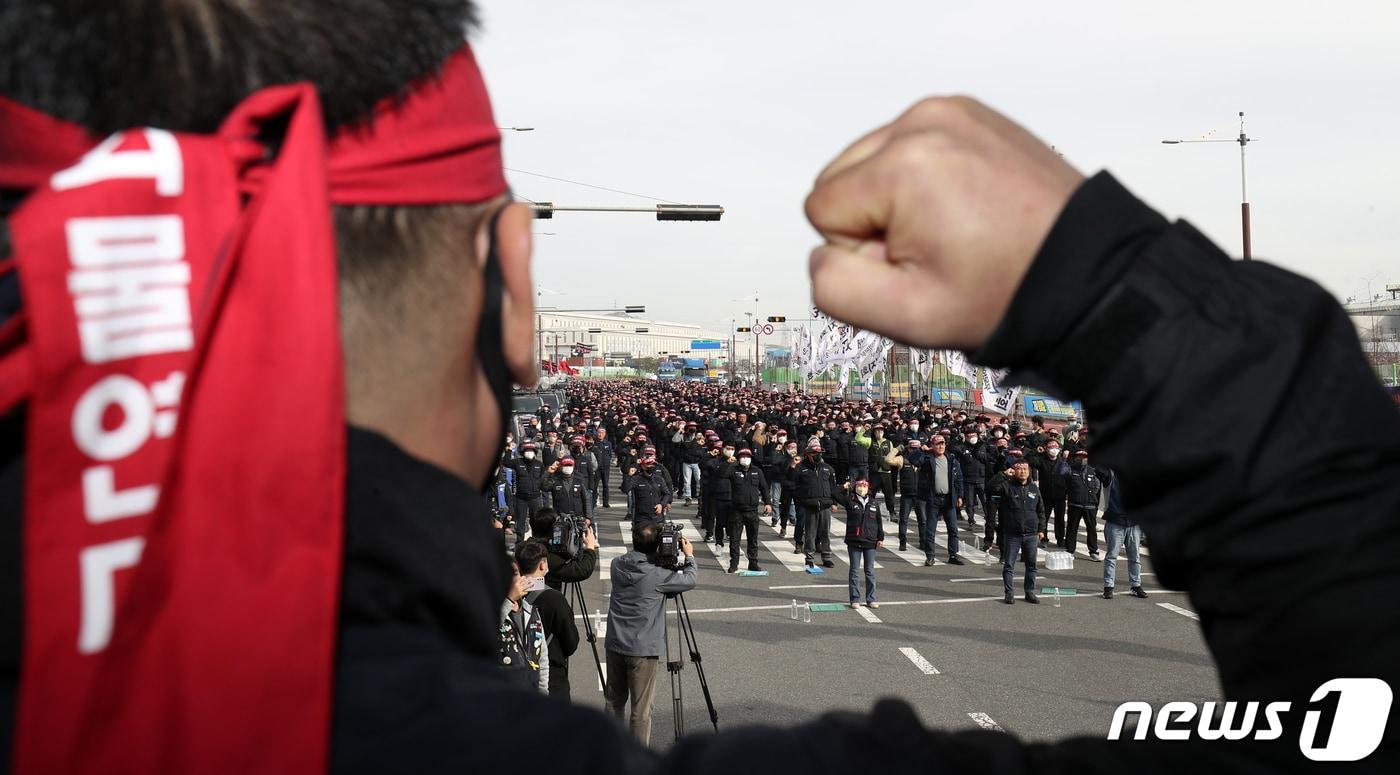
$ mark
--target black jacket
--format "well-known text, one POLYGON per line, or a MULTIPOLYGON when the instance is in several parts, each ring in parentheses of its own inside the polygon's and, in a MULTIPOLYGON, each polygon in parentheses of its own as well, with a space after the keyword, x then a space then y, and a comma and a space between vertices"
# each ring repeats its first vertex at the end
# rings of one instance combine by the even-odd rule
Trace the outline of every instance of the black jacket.
POLYGON ((551 495, 554 510, 558 513, 592 517, 592 500, 586 475, 581 467, 576 467, 571 476, 565 477, 561 469, 545 479, 545 487, 551 495))
POLYGON ((735 465, 728 474, 733 506, 737 509, 755 509, 760 505, 771 505, 768 483, 762 471, 755 464, 745 468, 741 465, 735 465))
POLYGON ((548 587, 526 595, 538 611, 548 640, 548 651, 551 668, 566 668, 569 657, 576 651, 579 643, 578 627, 574 619, 574 613, 564 595, 560 591, 548 587))
POLYGON ((1001 534, 1012 536, 1020 536, 1046 532, 1047 523, 1046 504, 1040 489, 1036 484, 1028 481, 1023 485, 1012 479, 1005 479, 997 484, 997 494, 1000 498, 998 510, 1001 534))
POLYGON ((728 474, 737 464, 721 455, 709 457, 701 463, 702 479, 704 483, 706 493, 718 501, 731 501, 731 487, 728 474))
POLYGON ((527 460, 523 456, 514 460, 515 478, 515 490, 517 497, 526 500, 533 500, 541 496, 544 492, 545 466, 537 453, 535 460, 527 460))
POLYGON ((885 538, 878 500, 872 490, 862 504, 854 492, 847 493, 839 490, 834 499, 846 509, 846 529, 844 538, 846 545, 864 549, 872 549, 885 538))
POLYGON ((815 463, 805 458, 795 470, 795 489, 794 498, 805 507, 828 508, 834 503, 834 497, 838 490, 833 469, 823 461, 815 463))
POLYGON ((1080 468, 1070 465, 1062 475, 1062 479, 1068 498, 1068 505, 1074 507, 1083 507, 1097 511, 1103 484, 1093 467, 1086 464, 1080 468))
POLYGON ((597 551, 583 548, 572 559, 552 551, 547 554, 548 569, 545 579, 546 585, 555 590, 562 590, 564 584, 584 581, 592 577, 597 561, 597 551))
POLYGON ((663 470, 658 465, 648 474, 645 470, 638 469, 637 473, 626 478, 622 486, 623 492, 632 492, 634 517, 638 520, 659 520, 663 517, 655 512, 655 506, 659 504, 671 504, 673 489, 663 470))

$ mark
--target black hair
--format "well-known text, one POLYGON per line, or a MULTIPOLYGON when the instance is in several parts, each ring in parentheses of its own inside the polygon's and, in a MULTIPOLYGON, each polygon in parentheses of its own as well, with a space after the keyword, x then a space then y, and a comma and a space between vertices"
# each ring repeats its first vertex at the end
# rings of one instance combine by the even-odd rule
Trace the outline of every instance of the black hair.
POLYGON ((547 568, 548 549, 544 541, 532 539, 521 543, 515 548, 514 558, 521 574, 528 575, 534 573, 544 562, 547 568))
POLYGON ((51 115, 83 125, 100 135, 139 126, 155 126, 177 131, 212 132, 232 108, 254 90, 273 84, 308 80, 317 86, 329 129, 364 117, 379 100, 399 93, 414 80, 430 72, 462 45, 466 32, 477 24, 472 0, 318 0, 310 4, 277 0, 109 0, 101 4, 75 0, 7 0, 0 10, 0 93, 51 115))
POLYGON ((635 550, 650 557, 656 553, 659 545, 659 527, 656 523, 649 521, 640 521, 634 524, 632 531, 632 543, 635 550))
MULTIPOLYGON (((6 0, 0 4, 0 94, 100 135, 148 125, 180 132, 208 133, 216 130, 232 108, 258 88, 306 80, 317 87, 328 131, 364 118, 380 100, 404 94, 416 80, 435 71, 478 24, 474 0, 317 0, 311 3, 280 0, 108 0, 99 4, 77 0, 6 0)), ((398 281, 425 247, 419 235, 460 230, 476 213, 455 207, 334 207, 342 275, 360 276, 377 287, 398 281)), ((0 260, 11 252, 3 217, 28 192, 0 191, 0 260)), ((17 290, 0 282, 0 321, 18 308, 17 290)), ((275 147, 277 137, 264 138, 275 147)))
POLYGON ((549 536, 553 533, 554 525, 556 518, 556 513, 551 507, 543 507, 538 510, 533 517, 529 519, 530 528, 532 536, 537 537, 542 537, 549 536))

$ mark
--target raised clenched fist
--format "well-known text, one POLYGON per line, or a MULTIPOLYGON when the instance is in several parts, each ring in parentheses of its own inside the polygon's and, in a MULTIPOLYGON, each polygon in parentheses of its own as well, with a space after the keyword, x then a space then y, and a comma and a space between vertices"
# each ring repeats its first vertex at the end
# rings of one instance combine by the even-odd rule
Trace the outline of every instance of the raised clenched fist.
POLYGON ((811 255, 810 269, 815 303, 825 312, 851 324, 919 346, 976 349, 986 341, 1007 310, 1015 292, 1046 235, 1083 176, 1025 129, 967 96, 921 100, 893 122, 856 141, 821 173, 805 204, 808 218, 826 242, 811 255))

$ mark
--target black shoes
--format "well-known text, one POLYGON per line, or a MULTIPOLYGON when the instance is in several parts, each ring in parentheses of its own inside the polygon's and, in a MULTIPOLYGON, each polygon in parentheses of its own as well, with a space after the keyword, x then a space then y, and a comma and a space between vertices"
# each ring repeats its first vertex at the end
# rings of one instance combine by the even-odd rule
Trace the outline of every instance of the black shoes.
POLYGON ((1113 599, 1113 592, 1114 588, 1110 586, 1105 586, 1103 589, 1103 595, 1102 595, 1104 599, 1113 599))
POLYGON ((1135 586, 1131 588, 1130 593, 1133 596, 1139 598, 1147 598, 1148 596, 1141 586, 1135 586))
POLYGON ((1003 602, 1007 605, 1014 605, 1014 597, 1012 593, 1007 592, 1004 596, 1003 602))
POLYGON ((1040 602, 1037 596, 1034 592, 1026 591, 1024 597, 1025 601, 1032 604, 1039 604, 1040 602))
POLYGON ((762 570, 758 562, 754 561, 750 561, 748 565, 747 570, 757 572, 762 570))
POLYGON ((935 562, 933 558, 928 558, 924 563, 924 567, 929 567, 934 566, 935 562))
POLYGON ((826 568, 834 568, 835 564, 833 560, 829 559, 824 559, 821 565, 826 568))
POLYGON ((958 555, 954 554, 949 556, 948 562, 949 564, 961 566, 966 564, 963 558, 958 555))
POLYGON ((900 542, 899 547, 899 551, 907 551, 907 544, 904 542, 900 542))
POLYGON ((1089 560, 1093 562, 1102 562, 1101 558, 1097 551, 1091 550, 1089 554, 1089 560))
POLYGON ((707 531, 704 536, 704 541, 709 542, 713 540, 713 536, 712 532, 707 531))
POLYGON ((738 569, 738 564, 737 560, 731 560, 731 563, 729 564, 727 572, 731 574, 737 573, 738 569))

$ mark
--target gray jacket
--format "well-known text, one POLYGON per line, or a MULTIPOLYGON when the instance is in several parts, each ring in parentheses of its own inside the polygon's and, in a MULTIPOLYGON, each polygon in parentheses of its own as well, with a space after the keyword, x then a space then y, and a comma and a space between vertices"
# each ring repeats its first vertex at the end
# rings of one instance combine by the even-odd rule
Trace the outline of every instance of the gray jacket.
POLYGON ((612 591, 609 606, 605 646, 607 650, 629 656, 661 656, 665 650, 664 635, 665 595, 688 591, 696 587, 696 568, 693 558, 688 557, 679 569, 671 570, 652 564, 646 556, 634 550, 615 558, 611 564, 612 591))

